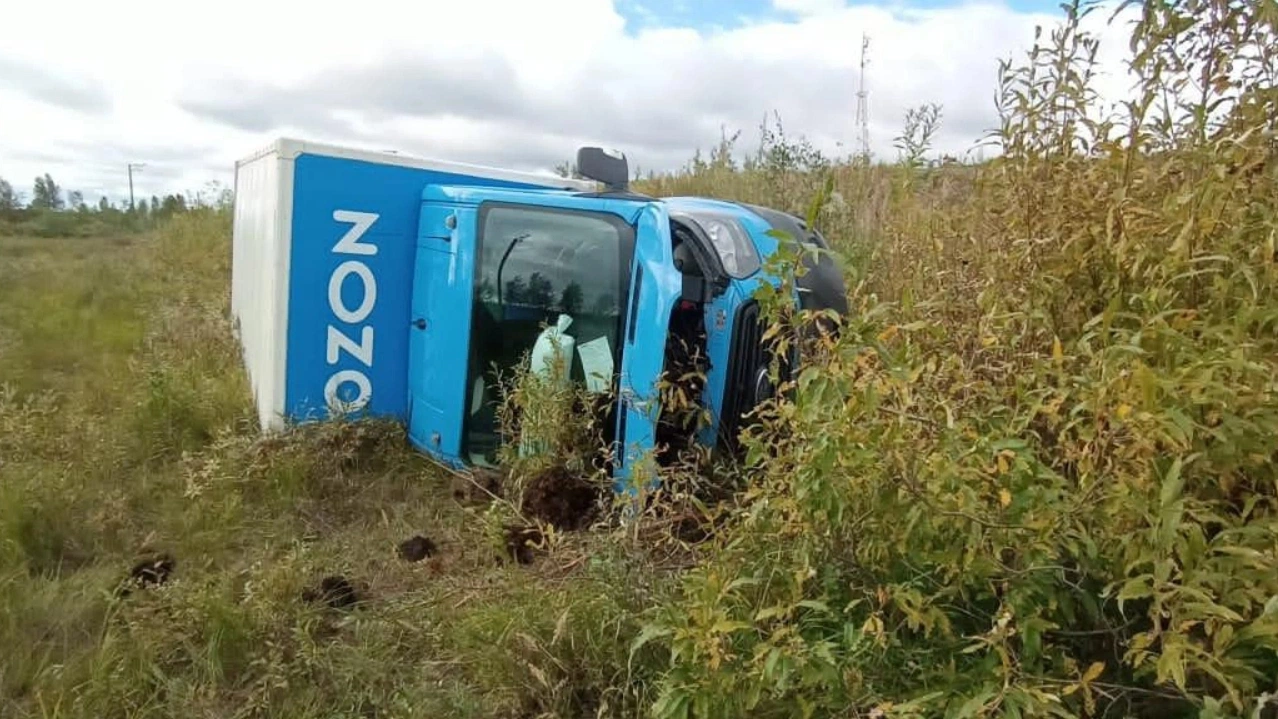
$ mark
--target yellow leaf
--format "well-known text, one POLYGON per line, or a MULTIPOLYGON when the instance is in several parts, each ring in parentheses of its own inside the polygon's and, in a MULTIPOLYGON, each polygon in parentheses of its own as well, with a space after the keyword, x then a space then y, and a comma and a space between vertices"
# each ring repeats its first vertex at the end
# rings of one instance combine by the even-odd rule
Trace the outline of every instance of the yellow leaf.
POLYGON ((1118 406, 1115 413, 1119 420, 1124 420, 1132 413, 1132 408, 1129 404, 1123 403, 1118 406))
POLYGON ((982 338, 981 342, 983 347, 989 347, 993 345, 997 342, 997 338, 991 335, 987 335, 982 338))
POLYGON ((1063 360, 1063 348, 1058 337, 1053 340, 1052 354, 1053 360, 1059 363, 1063 360))
POLYGON ((1003 454, 999 454, 997 457, 997 465, 999 474, 1006 474, 1009 470, 1009 465, 1007 460, 1003 454))
POLYGON ((1010 492, 1006 489, 1000 489, 999 494, 999 499, 1000 503, 1004 508, 1010 505, 1012 498, 1010 492))
POLYGON ((1094 681, 1103 671, 1105 666, 1104 662, 1097 661, 1092 663, 1088 668, 1080 681, 1085 684, 1094 681))

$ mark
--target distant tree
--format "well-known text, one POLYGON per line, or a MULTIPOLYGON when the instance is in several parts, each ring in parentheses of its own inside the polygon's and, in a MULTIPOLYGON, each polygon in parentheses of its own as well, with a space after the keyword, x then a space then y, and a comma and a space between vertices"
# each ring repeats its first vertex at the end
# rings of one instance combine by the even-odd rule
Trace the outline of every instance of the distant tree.
POLYGON ((33 196, 29 206, 34 209, 60 210, 65 206, 61 195, 62 191, 49 174, 45 173, 42 177, 35 178, 33 190, 33 196))
POLYGON ((0 211, 5 212, 15 211, 21 207, 21 202, 19 196, 10 183, 0 177, 0 211))
POLYGON ((575 282, 571 282, 566 286, 561 294, 559 305, 561 311, 567 314, 574 315, 578 313, 582 306, 584 301, 584 295, 581 286, 575 282))
POLYGON ((185 212, 187 208, 186 198, 182 195, 176 194, 171 194, 164 197, 161 209, 161 215, 166 217, 178 213, 185 212))
POLYGON ((83 198, 83 194, 79 191, 72 191, 68 193, 68 201, 67 203, 70 208, 80 212, 88 211, 86 206, 83 198))
POLYGON ((554 298, 553 286, 550 280, 539 272, 534 272, 529 276, 526 303, 536 306, 550 308, 554 298))
POLYGON ((503 303, 525 302, 527 300, 528 290, 527 285, 522 277, 516 277, 507 281, 503 293, 502 299, 503 303))
POLYGON ((150 200, 150 215, 156 215, 160 212, 161 206, 160 200, 157 196, 153 195, 150 200))
POLYGON ((111 210, 111 206, 109 201, 107 197, 101 195, 98 205, 98 211, 103 213, 107 212, 111 210))

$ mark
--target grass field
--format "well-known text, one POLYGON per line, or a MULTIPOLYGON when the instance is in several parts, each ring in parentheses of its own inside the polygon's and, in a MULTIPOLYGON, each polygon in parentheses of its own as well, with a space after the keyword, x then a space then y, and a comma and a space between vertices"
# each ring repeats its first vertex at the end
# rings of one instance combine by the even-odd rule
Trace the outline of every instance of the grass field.
POLYGON ((646 589, 630 582, 622 598, 609 585, 623 578, 624 561, 566 546, 529 567, 511 562, 486 533, 481 507, 454 497, 455 481, 407 450, 397 427, 330 427, 263 444, 255 439, 245 381, 226 319, 228 226, 225 215, 199 213, 178 219, 157 234, 115 241, 0 238, 0 324, 6 368, 0 403, 0 568, 0 638, 7 648, 0 664, 0 714, 7 716, 512 716, 584 702, 620 704, 611 696, 626 647, 596 638, 590 650, 617 655, 599 663, 563 642, 572 622, 590 621, 582 635, 634 632, 626 627, 646 589), (136 560, 165 552, 175 561, 171 580, 151 590, 113 596, 136 560), (364 606, 339 612, 303 597, 323 576, 347 576, 364 606), (396 545, 418 533, 433 541, 438 552, 424 562, 410 563, 398 558, 396 545))
MULTIPOLYGON (((365 424, 324 424, 269 440, 258 439, 228 315, 228 213, 196 208, 149 232, 109 239, 0 237, 0 715, 23 717, 259 716, 588 717, 1275 717, 1278 707, 1278 195, 1277 13, 1272 3, 1171 3, 1152 7, 1132 33, 1140 79, 1129 105, 1102 120, 1089 87, 1088 39, 1069 22, 999 78, 1001 156, 979 165, 923 165, 932 120, 926 112, 906 122, 901 163, 871 166, 823 158, 804 143, 772 133, 743 166, 724 145, 680 172, 643 181, 644 191, 740 198, 812 216, 843 256, 853 311, 837 342, 809 348, 818 360, 746 440, 752 461, 736 472, 710 539, 690 548, 672 527, 693 504, 664 496, 642 520, 555 535, 530 564, 511 561, 503 543, 514 510, 408 452, 399 428, 365 424), (169 581, 122 595, 116 590, 142 556, 173 559, 169 581), (325 576, 351 581, 357 606, 331 607, 314 593, 325 576), (397 544, 419 533, 437 545, 435 556, 415 564, 397 557, 397 544)), ((769 301, 782 331, 801 320, 769 301)))

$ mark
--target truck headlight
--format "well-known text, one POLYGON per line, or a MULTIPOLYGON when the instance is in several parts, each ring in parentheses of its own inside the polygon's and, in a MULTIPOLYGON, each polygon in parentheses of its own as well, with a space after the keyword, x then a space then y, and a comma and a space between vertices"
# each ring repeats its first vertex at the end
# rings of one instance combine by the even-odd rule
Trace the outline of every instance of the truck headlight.
POLYGON ((734 278, 741 279, 757 271, 761 266, 759 257, 752 242, 742 227, 730 219, 704 215, 697 218, 712 243, 727 273, 734 278))

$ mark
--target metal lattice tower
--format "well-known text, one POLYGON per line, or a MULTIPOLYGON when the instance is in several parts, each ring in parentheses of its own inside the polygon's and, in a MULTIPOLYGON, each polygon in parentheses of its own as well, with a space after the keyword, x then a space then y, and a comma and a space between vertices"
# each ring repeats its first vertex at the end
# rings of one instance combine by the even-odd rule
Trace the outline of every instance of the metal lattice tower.
POLYGON ((856 121, 859 139, 860 153, 863 160, 868 163, 870 154, 869 143, 868 112, 868 95, 865 85, 865 69, 868 62, 868 55, 869 37, 863 34, 860 65, 860 85, 857 94, 856 121))

